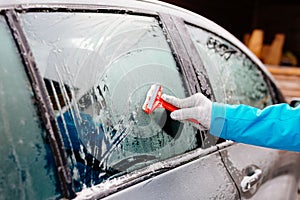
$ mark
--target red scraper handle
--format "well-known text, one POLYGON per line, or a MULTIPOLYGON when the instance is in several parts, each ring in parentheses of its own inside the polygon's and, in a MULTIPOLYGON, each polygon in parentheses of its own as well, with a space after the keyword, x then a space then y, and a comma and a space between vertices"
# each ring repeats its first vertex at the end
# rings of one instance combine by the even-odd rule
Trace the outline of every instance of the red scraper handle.
MULTIPOLYGON (((165 101, 161 98, 158 99, 161 104, 162 107, 171 112, 172 112, 179 109, 179 108, 165 101)), ((196 120, 192 118, 188 119, 189 121, 194 123, 198 124, 200 123, 196 120)))
POLYGON ((172 112, 179 109, 179 108, 165 101, 161 98, 159 100, 161 104, 161 106, 171 112, 172 112))

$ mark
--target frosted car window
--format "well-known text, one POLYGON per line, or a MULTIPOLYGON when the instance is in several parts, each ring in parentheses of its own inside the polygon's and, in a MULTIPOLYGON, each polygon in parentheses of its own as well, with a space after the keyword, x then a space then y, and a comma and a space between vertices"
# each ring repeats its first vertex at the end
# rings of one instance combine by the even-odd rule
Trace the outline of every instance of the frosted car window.
POLYGON ((262 108, 273 103, 272 102, 271 95, 264 77, 263 73, 259 70, 257 65, 252 61, 242 52, 227 41, 212 33, 190 25, 187 25, 188 31, 198 51, 207 71, 217 101, 220 102, 235 104, 245 104, 254 106, 260 108, 262 108))
POLYGON ((27 78, 24 67, 18 53, 15 43, 10 34, 11 33, 2 16, 0 16, 0 109, 0 153, 1 157, 0 162, 0 199, 42 199, 55 198, 59 197, 59 184, 56 177, 55 169, 49 145, 46 143, 46 139, 44 138, 45 132, 41 125, 35 108, 30 84, 27 78))
POLYGON ((99 183, 106 179, 114 177, 194 149, 201 145, 201 140, 196 137, 197 131, 189 124, 184 124, 171 120, 168 113, 163 109, 158 109, 151 115, 145 114, 141 108, 148 90, 153 83, 161 83, 164 92, 181 98, 187 96, 187 91, 179 69, 174 59, 165 35, 159 22, 152 17, 104 13, 59 13, 28 13, 20 16, 37 64, 42 74, 56 113, 58 122, 72 169, 73 178, 77 189, 99 183))

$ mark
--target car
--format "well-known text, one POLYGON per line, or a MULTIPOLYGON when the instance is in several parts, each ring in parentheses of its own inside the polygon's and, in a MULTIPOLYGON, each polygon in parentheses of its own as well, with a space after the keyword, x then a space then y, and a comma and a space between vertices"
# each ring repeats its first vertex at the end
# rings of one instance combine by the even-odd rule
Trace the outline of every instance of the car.
POLYGON ((159 108, 149 115, 141 109, 148 91, 152 84, 161 84, 164 93, 182 98, 200 92, 213 101, 234 104, 246 104, 261 108, 286 101, 272 76, 258 58, 236 38, 224 29, 206 18, 187 10, 164 2, 147 0, 134 1, 130 0, 27 0, 23 2, 16 0, 1 0, 0 5, 0 145, 0 199, 189 199, 297 199, 299 195, 299 177, 300 153, 277 150, 238 143, 213 136, 204 128, 195 128, 191 122, 184 123, 172 120, 167 110, 159 108))

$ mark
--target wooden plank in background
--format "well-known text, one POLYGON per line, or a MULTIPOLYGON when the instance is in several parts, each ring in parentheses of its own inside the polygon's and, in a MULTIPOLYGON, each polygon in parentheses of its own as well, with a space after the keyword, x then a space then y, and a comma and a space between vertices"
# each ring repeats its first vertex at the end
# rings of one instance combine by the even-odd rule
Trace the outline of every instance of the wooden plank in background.
POLYGON ((279 67, 267 65, 268 70, 274 75, 281 75, 296 76, 300 76, 300 68, 298 67, 279 67))
POLYGON ((274 39, 268 50, 268 52, 264 59, 263 60, 265 64, 275 65, 279 65, 282 55, 282 50, 284 43, 285 39, 285 35, 283 34, 277 33, 279 34, 276 34, 274 39))
POLYGON ((288 102, 292 99, 295 98, 300 98, 300 68, 294 67, 283 67, 267 66, 267 69, 271 72, 283 94, 288 102))
MULTIPOLYGON (((248 48, 259 58, 261 59, 261 55, 263 46, 264 35, 264 31, 260 29, 254 29, 250 37, 248 43, 246 40, 248 48)), ((245 41, 245 38, 244 39, 245 41)))

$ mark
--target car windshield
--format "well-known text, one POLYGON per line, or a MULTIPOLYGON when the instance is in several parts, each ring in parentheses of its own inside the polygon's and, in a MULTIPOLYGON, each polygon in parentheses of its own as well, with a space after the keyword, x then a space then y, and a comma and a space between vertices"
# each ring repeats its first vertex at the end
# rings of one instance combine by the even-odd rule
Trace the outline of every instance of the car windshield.
POLYGON ((141 108, 144 102, 148 90, 152 84, 157 83, 161 84, 165 93, 182 98, 188 95, 185 80, 175 60, 162 25, 155 17, 124 14, 96 13, 76 13, 46 12, 44 13, 26 13, 20 14, 21 21, 33 52, 38 67, 44 79, 54 110, 69 160, 73 177, 77 190, 93 185, 131 171, 194 149, 203 146, 206 138, 190 124, 171 120, 167 111, 161 108, 156 109, 151 115, 145 114, 141 108))

